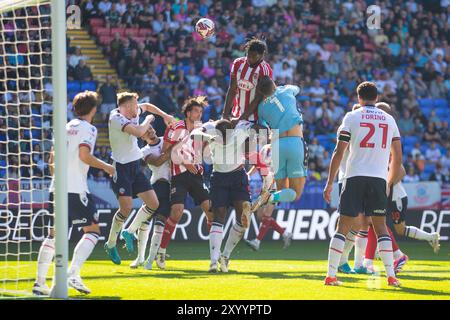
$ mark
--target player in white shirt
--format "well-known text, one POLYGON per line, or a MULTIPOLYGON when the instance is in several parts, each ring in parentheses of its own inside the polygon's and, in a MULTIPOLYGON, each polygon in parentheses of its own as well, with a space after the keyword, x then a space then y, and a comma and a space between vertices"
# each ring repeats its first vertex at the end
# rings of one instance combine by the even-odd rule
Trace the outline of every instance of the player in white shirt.
MULTIPOLYGON (((84 234, 75 247, 71 265, 68 272, 68 285, 81 293, 89 294, 90 290, 83 283, 80 276, 80 269, 92 252, 100 235, 100 231, 95 203, 90 195, 87 183, 87 174, 90 166, 104 170, 112 177, 115 173, 114 167, 93 156, 93 153, 97 135, 97 129, 91 124, 97 110, 98 100, 97 92, 86 91, 76 95, 73 102, 74 113, 78 117, 66 124, 68 155, 67 173, 69 177, 68 182, 68 204, 69 226, 82 227, 84 234)), ((39 251, 37 278, 32 290, 34 295, 50 295, 50 290, 45 283, 48 270, 55 253, 54 242, 54 232, 52 228, 49 236, 44 240, 39 251)), ((50 200, 52 203, 54 189, 52 180, 50 200)), ((51 170, 53 170, 53 156, 49 162, 51 170)), ((50 211, 54 211, 51 206, 50 211)))
MULTIPOLYGON (((142 148, 143 158, 147 164, 152 173, 150 182, 155 192, 159 202, 159 206, 155 213, 153 237, 152 236, 148 261, 151 261, 144 267, 150 270, 160 244, 166 220, 170 213, 170 149, 163 153, 162 150, 163 142, 163 137, 158 137, 154 129, 150 128, 142 138, 148 144, 142 148)), ((150 220, 142 223, 138 231, 138 240, 137 244, 138 250, 138 258, 132 262, 130 268, 136 268, 144 264, 145 260, 145 252, 148 240, 150 220)))
POLYGON ((138 197, 144 202, 130 226, 120 233, 125 241, 127 250, 133 253, 134 247, 135 233, 142 224, 151 219, 159 205, 157 197, 148 180, 140 169, 140 162, 142 158, 142 152, 138 145, 137 139, 143 136, 149 129, 154 118, 153 114, 147 116, 141 125, 139 122, 139 115, 144 112, 149 112, 162 116, 167 125, 172 123, 175 119, 150 103, 138 104, 138 97, 137 93, 122 92, 117 95, 118 107, 111 111, 109 121, 109 137, 112 153, 113 164, 116 169, 116 174, 113 178, 112 187, 118 199, 119 209, 114 216, 112 223, 108 240, 104 247, 111 260, 116 264, 120 264, 121 260, 116 247, 117 239, 125 220, 131 212, 133 198, 138 197))
POLYGON ((223 119, 218 121, 205 123, 202 128, 194 129, 191 134, 192 139, 203 137, 208 144, 211 155, 213 170, 211 177, 210 193, 213 216, 209 239, 211 260, 209 272, 218 273, 218 264, 220 260, 220 272, 228 272, 229 261, 232 251, 241 239, 249 225, 251 210, 248 178, 244 167, 245 163, 245 142, 254 124, 248 121, 239 121, 233 131, 230 120, 223 119), (231 205, 236 209, 236 221, 231 230, 221 256, 221 246, 223 238, 223 227, 228 210, 231 205))
POLYGON ((363 211, 366 216, 371 216, 374 229, 378 237, 379 253, 385 267, 388 278, 388 284, 394 286, 401 285, 395 276, 393 262, 392 242, 386 227, 387 196, 394 180, 400 169, 402 161, 402 154, 399 131, 394 118, 382 110, 375 107, 378 96, 378 92, 375 84, 371 82, 362 82, 357 89, 358 101, 362 107, 346 114, 339 131, 338 142, 332 157, 327 183, 324 192, 324 199, 330 203, 333 183, 346 149, 349 148, 349 154, 344 177, 343 188, 340 198, 339 210, 340 216, 336 233, 330 243, 328 262, 328 272, 325 281, 325 285, 341 285, 336 276, 338 266, 345 244, 345 237, 350 231, 356 216, 363 211), (388 173, 389 156, 392 155, 391 167, 388 173))

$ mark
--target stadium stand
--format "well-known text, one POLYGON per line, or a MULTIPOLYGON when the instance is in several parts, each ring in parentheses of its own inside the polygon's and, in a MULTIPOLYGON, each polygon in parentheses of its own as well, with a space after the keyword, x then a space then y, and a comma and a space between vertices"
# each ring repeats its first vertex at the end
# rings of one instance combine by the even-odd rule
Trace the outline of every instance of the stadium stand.
MULTIPOLYGON (((301 85, 302 91, 298 96, 299 107, 304 112, 306 139, 311 142, 315 137, 324 148, 322 156, 312 160, 315 180, 326 178, 326 161, 318 160, 326 156, 328 161, 334 146, 336 130, 342 118, 341 110, 348 111, 356 101, 355 90, 357 83, 366 80, 375 81, 383 99, 392 105, 400 121, 407 110, 412 121, 412 130, 406 134, 402 132, 407 172, 411 165, 422 180, 428 180, 435 168, 425 156, 431 141, 435 141, 442 154, 443 171, 448 179, 450 170, 446 156, 450 143, 448 136, 448 123, 450 119, 450 51, 449 38, 450 10, 445 1, 433 0, 381 1, 382 30, 369 30, 366 26, 365 8, 374 2, 358 0, 328 1, 320 0, 274 1, 270 0, 218 1, 205 0, 145 1, 128 0, 112 1, 91 1, 71 0, 75 4, 82 5, 83 27, 102 50, 111 65, 125 82, 127 88, 138 92, 141 97, 165 108, 167 112, 180 116, 181 102, 188 96, 215 87, 220 88, 222 98, 228 87, 230 66, 234 58, 244 55, 244 41, 254 36, 265 37, 269 53, 266 59, 271 64, 277 84, 295 83, 301 85), (210 42, 201 41, 194 32, 193 25, 199 16, 207 16, 215 21, 217 34, 210 42), (406 155, 413 151, 415 143, 421 144, 420 154, 411 162, 406 155), (323 112, 319 122, 315 115, 320 107, 331 112, 323 112), (323 94, 317 97, 315 85, 317 80, 323 94)), ((74 80, 68 82, 69 99, 83 89, 100 89, 95 81, 74 80)), ((221 115, 223 103, 211 103, 205 113, 204 120, 215 119, 221 115)), ((20 53, 11 51, 11 59, 2 63, 21 63, 20 53)), ((109 148, 103 141, 95 152, 106 154, 109 148)), ((75 54, 75 48, 68 43, 68 59, 75 54)), ((157 132, 162 133, 162 123, 157 123, 157 132)), ((6 136, 0 132, 0 140, 6 136)))

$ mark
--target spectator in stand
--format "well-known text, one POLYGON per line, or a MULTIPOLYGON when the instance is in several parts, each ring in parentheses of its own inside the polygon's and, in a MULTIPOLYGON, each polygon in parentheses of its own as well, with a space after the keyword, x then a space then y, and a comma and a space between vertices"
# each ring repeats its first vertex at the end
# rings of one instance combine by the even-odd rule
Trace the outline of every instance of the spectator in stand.
POLYGON ((101 95, 102 99, 102 103, 100 106, 100 112, 102 116, 103 121, 107 121, 109 119, 109 115, 111 111, 115 108, 116 108, 117 90, 117 85, 113 85, 112 82, 112 76, 107 74, 106 78, 106 82, 100 86, 99 93, 101 95))
POLYGON ((439 162, 437 162, 435 171, 430 175, 429 180, 430 181, 436 181, 440 183, 441 185, 449 182, 448 178, 444 172, 442 166, 443 165, 439 162))
POLYGON ((437 99, 443 98, 447 97, 448 93, 448 91, 444 83, 444 79, 441 75, 437 75, 435 79, 431 81, 430 88, 430 94, 432 98, 437 99))
POLYGON ((92 74, 90 68, 86 65, 85 60, 80 60, 76 68, 75 69, 75 80, 82 81, 92 81, 92 74))
POLYGON ((314 160, 319 158, 323 158, 325 149, 322 145, 319 144, 317 138, 313 138, 311 144, 308 146, 310 159, 314 160))
POLYGON ((423 136, 423 139, 427 142, 439 142, 441 138, 439 133, 434 123, 430 122, 428 125, 426 130, 423 136))
POLYGON ((317 103, 318 102, 322 102, 323 98, 325 94, 325 90, 320 86, 320 82, 317 78, 315 81, 314 79, 314 86, 310 88, 309 92, 312 101, 317 103))
POLYGON ((112 28, 118 27, 121 21, 121 16, 119 12, 117 10, 117 5, 116 3, 112 3, 111 9, 106 12, 105 17, 106 20, 112 28))
POLYGON ((321 175, 316 169, 316 163, 314 162, 309 162, 308 175, 308 181, 320 181, 322 180, 322 176, 321 175))
POLYGON ((420 149, 420 143, 418 142, 416 142, 413 149, 411 150, 411 154, 413 158, 414 162, 415 161, 421 156, 422 156, 422 153, 420 149))
POLYGON ((125 13, 127 9, 127 5, 126 0, 120 0, 119 3, 116 3, 116 10, 119 14, 121 16, 125 13))
POLYGON ((400 131, 402 136, 406 136, 413 135, 414 133, 414 129, 415 127, 413 119, 411 117, 409 110, 404 110, 403 113, 403 117, 401 117, 398 121, 398 127, 400 131))
POLYGON ((450 149, 447 149, 447 150, 446 154, 441 157, 440 162, 441 163, 443 168, 443 172, 447 175, 449 174, 450 170, 450 149))
POLYGON ((98 5, 99 14, 102 16, 107 17, 108 13, 110 12, 112 7, 112 3, 108 0, 102 0, 98 5))
POLYGON ((74 54, 70 55, 68 65, 74 68, 76 68, 79 64, 80 60, 86 60, 87 58, 87 57, 81 54, 81 47, 79 46, 77 46, 74 54))
POLYGON ((414 182, 419 182, 420 180, 420 178, 418 174, 416 173, 414 168, 412 167, 410 167, 407 172, 407 173, 403 179, 403 182, 407 183, 414 182))
POLYGON ((436 142, 431 142, 429 149, 428 147, 425 154, 425 158, 428 162, 432 163, 436 163, 440 160, 441 156, 441 152, 439 148, 437 146, 436 142))

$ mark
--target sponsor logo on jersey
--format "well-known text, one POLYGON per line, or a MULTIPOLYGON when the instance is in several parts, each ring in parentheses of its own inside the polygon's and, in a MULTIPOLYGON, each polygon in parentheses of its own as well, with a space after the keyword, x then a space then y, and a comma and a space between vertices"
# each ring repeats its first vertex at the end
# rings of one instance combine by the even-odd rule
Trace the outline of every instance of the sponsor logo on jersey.
POLYGON ((240 79, 237 85, 239 89, 246 91, 250 91, 255 88, 255 85, 251 82, 247 80, 243 79, 240 79))

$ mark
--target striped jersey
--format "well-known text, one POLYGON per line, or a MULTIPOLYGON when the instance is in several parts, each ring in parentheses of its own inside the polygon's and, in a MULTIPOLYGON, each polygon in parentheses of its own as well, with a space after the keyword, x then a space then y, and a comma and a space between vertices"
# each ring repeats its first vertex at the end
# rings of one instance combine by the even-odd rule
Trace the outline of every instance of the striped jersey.
MULTIPOLYGON (((268 62, 263 61, 253 68, 247 63, 247 57, 242 57, 234 60, 231 68, 230 77, 236 80, 237 84, 237 94, 236 94, 232 110, 232 116, 236 118, 241 116, 250 105, 251 101, 254 99, 258 82, 265 74, 271 78, 272 78, 272 70, 268 62)), ((257 121, 257 110, 255 113, 249 116, 248 120, 253 121, 257 121)))
POLYGON ((171 173, 172 177, 187 171, 186 167, 181 163, 190 163, 195 164, 199 173, 203 173, 203 166, 199 163, 201 158, 202 146, 193 145, 199 142, 191 139, 190 138, 190 133, 184 120, 180 120, 166 129, 164 136, 164 140, 172 145, 177 144, 171 151, 171 173), (195 150, 199 151, 201 154, 196 154, 195 150))

